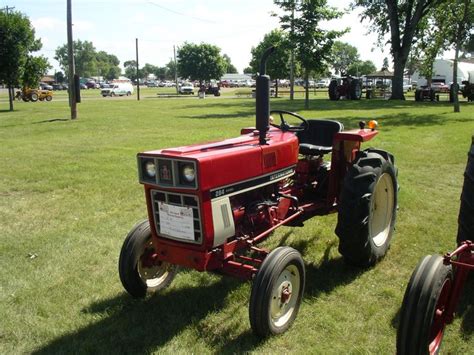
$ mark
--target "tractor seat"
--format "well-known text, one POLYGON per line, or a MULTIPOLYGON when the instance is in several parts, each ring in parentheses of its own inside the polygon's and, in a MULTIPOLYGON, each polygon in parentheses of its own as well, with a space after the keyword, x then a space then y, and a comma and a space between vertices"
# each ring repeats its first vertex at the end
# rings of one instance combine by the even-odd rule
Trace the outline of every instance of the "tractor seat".
POLYGON ((312 156, 323 155, 332 152, 333 140, 334 135, 344 129, 344 128, 341 122, 330 120, 307 120, 308 124, 308 128, 304 131, 298 132, 297 136, 299 140, 299 153, 303 155, 314 155, 312 156))

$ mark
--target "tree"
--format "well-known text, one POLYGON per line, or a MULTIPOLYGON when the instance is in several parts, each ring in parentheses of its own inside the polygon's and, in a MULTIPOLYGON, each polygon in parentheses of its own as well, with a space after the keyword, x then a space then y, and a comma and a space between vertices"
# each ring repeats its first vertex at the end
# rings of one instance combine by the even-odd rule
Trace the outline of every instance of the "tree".
POLYGON ((249 66, 249 67, 244 68, 243 73, 246 74, 250 74, 252 75, 256 73, 253 68, 249 66))
POLYGON ((226 66, 226 62, 220 54, 220 49, 216 46, 204 43, 198 44, 186 43, 178 50, 178 71, 181 78, 193 80, 198 80, 200 85, 202 85, 204 81, 209 81, 213 79, 220 79, 225 72, 226 66))
MULTIPOLYGON (((103 76, 110 80, 118 77, 121 71, 119 67, 120 62, 116 56, 103 51, 97 52, 92 42, 78 40, 73 42, 73 47, 75 63, 75 72, 81 77, 103 76)), ((62 69, 66 73, 68 73, 68 58, 67 43, 62 46, 57 48, 55 54, 55 58, 59 63, 62 69)))
POLYGON ((391 99, 404 99, 403 88, 403 75, 413 41, 416 40, 415 35, 419 27, 418 26, 422 18, 426 16, 430 9, 445 0, 412 0, 408 1, 388 0, 381 1, 365 0, 357 0, 351 7, 362 7, 363 11, 361 15, 362 20, 367 19, 371 20, 371 30, 378 32, 379 44, 384 40, 385 35, 390 34, 390 43, 394 66, 394 72, 392 82, 392 92, 391 99))
POLYGON ((135 60, 129 60, 124 62, 125 76, 134 82, 142 78, 143 78, 142 70, 138 70, 138 78, 137 75, 137 65, 135 60))
POLYGON ((283 16, 280 16, 280 22, 283 30, 290 29, 289 40, 295 48, 295 57, 300 63, 304 72, 304 76, 306 83, 305 108, 309 108, 309 102, 308 80, 310 71, 322 72, 326 69, 330 60, 331 53, 331 49, 335 39, 342 35, 346 31, 331 31, 322 29, 319 25, 320 22, 338 18, 343 14, 332 7, 327 6, 326 0, 308 0, 295 3, 284 1, 276 3, 286 12, 283 16))
POLYGON ((157 76, 156 74, 158 70, 158 67, 154 65, 147 63, 146 63, 141 70, 142 70, 142 74, 144 79, 146 79, 148 78, 150 74, 152 74, 156 77, 157 76))
POLYGON ((268 58, 266 69, 267 69, 267 73, 271 78, 275 80, 276 88, 276 96, 278 96, 278 79, 288 78, 289 72, 289 67, 290 51, 288 43, 288 37, 282 30, 276 29, 265 35, 262 41, 256 47, 252 47, 251 51, 252 57, 250 64, 253 73, 257 73, 259 70, 260 60, 265 50, 272 46, 276 46, 277 50, 268 58))
POLYGON ((349 66, 347 70, 347 74, 353 76, 358 76, 367 75, 372 73, 376 71, 376 67, 374 63, 369 60, 365 60, 367 61, 357 61, 353 63, 349 66))
POLYGON ((169 59, 171 60, 166 64, 166 70, 167 68, 166 74, 166 78, 169 80, 174 80, 176 76, 177 72, 177 66, 174 60, 173 59, 169 59))
POLYGON ((231 62, 231 61, 230 57, 226 54, 225 55, 224 53, 223 58, 226 63, 226 71, 224 72, 234 74, 238 73, 237 69, 236 68, 231 62))
POLYGON ((39 78, 35 81, 35 72, 37 77, 41 72, 46 70, 49 65, 44 57, 33 57, 32 53, 41 49, 42 45, 40 40, 35 38, 35 32, 28 18, 19 12, 8 13, 0 12, 0 83, 7 84, 9 95, 9 101, 10 111, 13 111, 13 88, 22 85, 30 84, 35 87, 38 84, 39 78))
POLYGON ((332 61, 332 65, 336 73, 342 76, 346 76, 348 70, 351 65, 359 61, 359 56, 357 48, 346 43, 339 41, 335 41, 332 50, 332 54, 333 58, 332 61))
POLYGON ((59 71, 54 74, 54 78, 57 83, 63 83, 65 81, 65 77, 63 72, 61 71, 59 71))
POLYGON ((382 69, 381 67, 382 72, 384 70, 388 70, 389 68, 389 61, 387 57, 384 57, 383 60, 382 69))

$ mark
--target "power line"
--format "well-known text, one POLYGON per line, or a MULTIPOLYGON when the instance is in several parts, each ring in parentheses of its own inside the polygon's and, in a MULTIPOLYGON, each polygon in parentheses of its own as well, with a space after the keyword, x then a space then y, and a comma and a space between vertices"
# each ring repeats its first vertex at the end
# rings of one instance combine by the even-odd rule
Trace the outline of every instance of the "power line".
POLYGON ((147 2, 166 11, 182 16, 187 17, 203 22, 213 24, 217 24, 217 22, 201 18, 190 15, 176 11, 172 9, 165 7, 156 3, 152 1, 149 1, 147 2))
POLYGON ((11 7, 7 6, 5 7, 1 9, 0 8, 0 12, 6 12, 7 16, 9 14, 9 10, 11 10, 15 9, 15 7, 11 7))

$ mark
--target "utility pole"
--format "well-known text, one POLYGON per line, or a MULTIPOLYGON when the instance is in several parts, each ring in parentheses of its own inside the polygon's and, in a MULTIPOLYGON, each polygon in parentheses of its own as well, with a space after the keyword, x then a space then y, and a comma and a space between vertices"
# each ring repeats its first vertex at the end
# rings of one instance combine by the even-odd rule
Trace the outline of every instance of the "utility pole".
POLYGON ((136 68, 137 86, 137 100, 140 101, 140 84, 139 79, 140 81, 139 74, 139 70, 138 53, 138 38, 136 38, 136 68))
MULTIPOLYGON (((290 100, 294 100, 294 52, 293 48, 291 48, 290 59, 290 100)), ((291 26, 291 36, 293 35, 294 27, 294 22, 295 2, 297 0, 292 0, 292 5, 291 26)))
POLYGON ((8 15, 10 10, 16 9, 14 8, 16 7, 11 7, 7 6, 5 7, 1 9, 0 8, 0 12, 4 12, 8 15))
POLYGON ((69 88, 69 100, 71 112, 71 119, 73 120, 77 118, 77 97, 75 81, 75 70, 74 55, 73 46, 72 23, 72 19, 71 0, 67 0, 67 31, 68 53, 68 66, 69 88))
POLYGON ((176 49, 174 44, 173 46, 174 55, 175 71, 175 81, 176 93, 177 95, 179 94, 178 81, 177 68, 176 53, 176 49))

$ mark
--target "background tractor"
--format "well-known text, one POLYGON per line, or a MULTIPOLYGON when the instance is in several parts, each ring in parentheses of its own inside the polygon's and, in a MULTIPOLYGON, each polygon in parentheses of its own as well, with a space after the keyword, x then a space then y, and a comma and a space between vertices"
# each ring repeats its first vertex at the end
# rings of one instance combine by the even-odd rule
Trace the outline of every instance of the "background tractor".
POLYGON ((138 154, 138 179, 144 186, 148 218, 135 226, 124 240, 119 259, 119 275, 125 290, 134 297, 144 297, 149 291, 158 291, 168 286, 176 275, 179 266, 222 274, 253 281, 249 304, 249 316, 252 329, 258 336, 264 337, 286 331, 295 319, 303 296, 305 284, 305 265, 301 254, 291 247, 281 246, 273 250, 268 250, 260 245, 279 226, 302 226, 304 221, 315 216, 338 213, 336 233, 339 237, 339 251, 348 263, 364 267, 373 265, 387 253, 394 230, 397 202, 397 172, 392 154, 372 147, 361 151, 361 144, 373 138, 377 133, 375 122, 360 122, 358 128, 346 131, 339 121, 307 119, 295 113, 282 110, 270 111, 270 77, 265 75, 267 58, 275 50, 272 46, 264 54, 261 60, 256 92, 256 127, 242 128, 240 136, 225 141, 143 152, 138 154))
POLYGON ((39 100, 42 101, 46 100, 47 101, 51 101, 53 96, 53 92, 50 90, 45 90, 35 89, 25 88, 20 91, 17 91, 15 96, 17 100, 22 100, 26 102, 30 101, 35 102, 39 100))
POLYGON ((474 271, 474 245, 472 241, 474 237, 474 137, 473 135, 464 177, 464 183, 461 198, 461 204, 458 221, 457 249, 443 256, 437 255, 429 255, 422 258, 412 275, 406 290, 400 312, 400 322, 397 334, 397 354, 438 354, 440 349, 446 325, 453 322, 456 310, 470 271, 474 271))
POLYGON ((350 77, 338 78, 333 78, 329 84, 328 92, 330 100, 338 100, 343 97, 347 99, 354 100, 359 100, 362 95, 362 86, 360 80, 349 76, 350 77))

